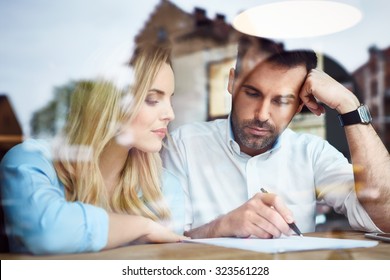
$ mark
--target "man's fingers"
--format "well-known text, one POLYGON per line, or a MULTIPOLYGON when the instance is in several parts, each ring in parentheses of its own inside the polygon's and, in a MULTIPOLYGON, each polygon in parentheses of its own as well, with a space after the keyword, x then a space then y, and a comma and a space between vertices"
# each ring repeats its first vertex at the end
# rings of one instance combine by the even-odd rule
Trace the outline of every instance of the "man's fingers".
POLYGON ((310 90, 309 90, 304 87, 303 86, 301 93, 300 92, 300 97, 302 101, 309 110, 313 113, 318 116, 324 113, 325 111, 324 107, 320 104, 318 102, 310 90))
MULTIPOLYGON (((260 199, 261 203, 263 203, 268 207, 264 207, 258 210, 258 214, 264 218, 281 232, 287 235, 291 232, 290 231, 288 224, 294 222, 293 216, 291 211, 287 207, 281 199, 281 198, 274 194, 268 193, 265 194, 260 192, 256 198, 260 199)), ((273 229, 268 229, 271 230, 273 229)))

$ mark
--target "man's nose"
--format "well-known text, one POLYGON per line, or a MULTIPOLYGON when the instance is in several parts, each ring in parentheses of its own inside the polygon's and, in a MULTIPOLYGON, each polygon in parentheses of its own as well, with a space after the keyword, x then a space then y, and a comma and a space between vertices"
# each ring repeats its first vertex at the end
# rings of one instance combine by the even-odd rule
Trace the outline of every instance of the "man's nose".
POLYGON ((257 119, 263 122, 268 120, 270 117, 270 110, 271 108, 270 103, 264 100, 260 102, 259 103, 256 109, 255 116, 257 119))

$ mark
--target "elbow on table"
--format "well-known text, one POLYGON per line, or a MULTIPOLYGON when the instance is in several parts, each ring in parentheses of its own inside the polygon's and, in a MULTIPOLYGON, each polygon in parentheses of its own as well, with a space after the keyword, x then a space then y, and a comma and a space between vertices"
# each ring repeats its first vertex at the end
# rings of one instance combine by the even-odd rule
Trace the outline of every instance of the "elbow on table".
POLYGON ((46 231, 37 232, 28 236, 24 238, 24 244, 27 250, 31 253, 35 255, 46 255, 61 254, 76 253, 80 252, 80 247, 76 245, 75 240, 70 237, 66 237, 61 234, 61 235, 46 231))
POLYGON ((33 237, 27 238, 24 240, 24 244, 27 250, 31 253, 35 255, 48 255, 65 253, 63 244, 57 241, 57 242, 53 240, 54 239, 49 237, 44 235, 34 235, 33 237))

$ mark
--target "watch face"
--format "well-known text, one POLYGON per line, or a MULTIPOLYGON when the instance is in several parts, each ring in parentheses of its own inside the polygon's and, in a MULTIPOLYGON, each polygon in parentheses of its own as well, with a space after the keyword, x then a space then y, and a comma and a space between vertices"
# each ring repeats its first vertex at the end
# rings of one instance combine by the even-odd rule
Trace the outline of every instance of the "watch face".
POLYGON ((362 105, 357 109, 360 116, 361 122, 362 123, 366 124, 371 123, 372 119, 371 115, 367 106, 366 105, 362 105))

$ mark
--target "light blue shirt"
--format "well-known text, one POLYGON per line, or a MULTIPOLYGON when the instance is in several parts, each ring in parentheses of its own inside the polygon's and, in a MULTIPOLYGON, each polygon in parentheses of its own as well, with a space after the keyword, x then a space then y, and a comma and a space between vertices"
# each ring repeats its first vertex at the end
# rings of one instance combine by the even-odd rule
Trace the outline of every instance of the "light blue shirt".
MULTIPOLYGON (((47 142, 31 139, 12 148, 5 156, 0 165, 0 179, 2 203, 5 219, 5 228, 9 241, 10 252, 45 254, 70 253, 98 251, 104 248, 107 243, 108 237, 109 220, 107 212, 103 209, 86 203, 66 201, 64 187, 57 176, 51 158, 50 146, 47 142)), ((171 209, 174 229, 179 233, 183 233, 184 217, 184 197, 178 181, 172 174, 165 172, 163 180, 164 194, 171 209)))
POLYGON ((229 118, 210 122, 200 122, 184 125, 172 133, 172 139, 162 153, 164 165, 178 177, 186 195, 186 230, 199 227, 237 208, 246 202, 263 188, 278 195, 293 213, 297 226, 304 232, 315 232, 316 201, 321 201, 332 207, 337 212, 346 215, 351 226, 356 229, 370 231, 379 231, 357 199, 354 189, 354 180, 352 167, 344 156, 326 141, 316 136, 303 133, 296 133, 289 129, 284 131, 272 149, 262 154, 253 157, 241 152, 238 143, 234 140, 229 118))

